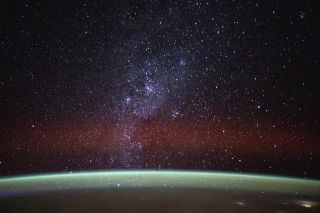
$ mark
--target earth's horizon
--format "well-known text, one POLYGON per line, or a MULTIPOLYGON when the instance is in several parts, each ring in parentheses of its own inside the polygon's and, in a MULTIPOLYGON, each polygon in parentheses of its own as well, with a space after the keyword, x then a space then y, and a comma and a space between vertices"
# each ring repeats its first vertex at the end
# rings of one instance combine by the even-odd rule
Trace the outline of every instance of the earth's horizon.
POLYGON ((318 211, 320 206, 320 181, 297 178, 248 174, 243 174, 215 172, 182 171, 136 170, 127 171, 96 171, 86 172, 45 174, 0 178, 0 209, 8 211, 30 211, 63 210, 96 211, 107 210, 117 212, 130 212, 134 211, 145 212, 156 210, 162 210, 171 212, 228 211, 237 211, 252 212, 269 210, 278 211, 318 211))

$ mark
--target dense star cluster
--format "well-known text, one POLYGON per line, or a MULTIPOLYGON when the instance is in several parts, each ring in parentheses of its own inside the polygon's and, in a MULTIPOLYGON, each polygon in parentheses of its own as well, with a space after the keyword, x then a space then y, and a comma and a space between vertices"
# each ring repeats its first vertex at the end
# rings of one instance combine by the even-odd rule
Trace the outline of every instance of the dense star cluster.
POLYGON ((25 1, 12 3, 1 9, 0 66, 0 105, 1 109, 0 140, 0 175, 18 174, 36 172, 134 168, 228 170, 314 177, 320 177, 320 96, 319 81, 320 43, 319 12, 314 1, 190 1, 107 1, 61 2, 25 1))

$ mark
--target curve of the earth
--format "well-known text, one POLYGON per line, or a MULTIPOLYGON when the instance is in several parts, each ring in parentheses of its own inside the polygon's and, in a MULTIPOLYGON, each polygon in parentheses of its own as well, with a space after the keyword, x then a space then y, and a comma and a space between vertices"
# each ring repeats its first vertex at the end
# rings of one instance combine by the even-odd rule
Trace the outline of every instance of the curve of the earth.
POLYGON ((25 193, 57 191, 67 190, 88 189, 126 188, 138 187, 143 188, 188 188, 211 189, 217 189, 239 191, 268 192, 277 193, 307 195, 311 196, 320 197, 320 181, 314 180, 285 177, 250 174, 241 174, 217 172, 177 171, 140 171, 135 170, 131 171, 100 171, 90 172, 68 173, 60 173, 10 177, 0 178, 0 197, 13 196, 25 193))

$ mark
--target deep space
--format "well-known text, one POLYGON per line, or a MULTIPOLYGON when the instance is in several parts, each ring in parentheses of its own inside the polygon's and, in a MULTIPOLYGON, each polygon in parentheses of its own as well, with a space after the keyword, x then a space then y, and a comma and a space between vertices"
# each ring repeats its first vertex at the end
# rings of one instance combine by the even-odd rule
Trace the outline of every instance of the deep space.
POLYGON ((0 176, 55 172, 68 172, 94 170, 145 169, 224 171, 320 178, 320 12, 316 1, 306 0, 286 1, 221 1, 168 1, 139 1, 26 1, 12 1, 2 4, 0 15, 0 176))

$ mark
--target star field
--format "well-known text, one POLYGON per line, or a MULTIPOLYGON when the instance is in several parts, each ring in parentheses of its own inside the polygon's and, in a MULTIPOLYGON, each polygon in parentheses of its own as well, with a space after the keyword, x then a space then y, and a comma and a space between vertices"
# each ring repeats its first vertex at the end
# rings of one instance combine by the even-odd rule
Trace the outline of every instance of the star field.
POLYGON ((314 1, 217 1, 116 1, 58 2, 26 1, 11 3, 1 10, 0 59, 0 105, 1 109, 0 140, 0 175, 18 174, 36 172, 71 171, 101 169, 132 169, 139 168, 215 170, 266 173, 312 177, 319 177, 320 139, 319 49, 320 45, 319 12, 314 1))

